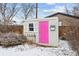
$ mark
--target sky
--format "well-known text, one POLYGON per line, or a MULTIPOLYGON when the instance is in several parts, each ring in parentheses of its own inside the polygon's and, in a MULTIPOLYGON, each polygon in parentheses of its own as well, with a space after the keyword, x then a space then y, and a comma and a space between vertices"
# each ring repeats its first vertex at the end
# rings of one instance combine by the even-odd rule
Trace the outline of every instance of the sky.
MULTIPOLYGON (((43 18, 49 15, 53 14, 57 12, 62 12, 62 13, 66 12, 65 9, 65 4, 63 3, 38 3, 38 18, 43 18)), ((20 23, 24 20, 22 18, 17 16, 18 17, 14 17, 14 21, 15 20, 20 23)), ((67 9, 71 10, 73 6, 73 4, 69 3, 66 4, 67 8, 67 9)), ((35 9, 36 5, 35 3, 34 5, 34 11, 33 15, 34 17, 32 18, 35 18, 36 12, 35 13, 36 7, 35 9)), ((21 13, 17 15, 23 15, 21 13)))
MULTIPOLYGON (((65 4, 63 3, 39 3, 38 6, 38 16, 39 18, 43 18, 54 13, 59 12, 66 12, 65 9, 65 4)), ((72 5, 71 7, 72 4, 66 4, 67 8, 67 9, 71 10, 72 9, 72 5)))

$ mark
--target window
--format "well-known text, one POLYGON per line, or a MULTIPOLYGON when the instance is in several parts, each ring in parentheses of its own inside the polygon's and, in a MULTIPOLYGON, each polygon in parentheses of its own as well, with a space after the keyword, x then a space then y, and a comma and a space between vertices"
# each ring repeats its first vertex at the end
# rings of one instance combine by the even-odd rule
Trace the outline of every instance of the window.
POLYGON ((30 23, 29 26, 29 31, 34 31, 34 28, 33 23, 30 23))

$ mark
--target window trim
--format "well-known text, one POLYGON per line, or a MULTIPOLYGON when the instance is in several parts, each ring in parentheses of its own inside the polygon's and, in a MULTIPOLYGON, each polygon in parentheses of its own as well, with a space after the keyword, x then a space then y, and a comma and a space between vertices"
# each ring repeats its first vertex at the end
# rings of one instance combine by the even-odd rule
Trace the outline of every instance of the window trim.
POLYGON ((34 24, 33 23, 29 23, 29 31, 35 31, 34 30, 34 24), (31 30, 31 29, 32 29, 33 30, 31 30))

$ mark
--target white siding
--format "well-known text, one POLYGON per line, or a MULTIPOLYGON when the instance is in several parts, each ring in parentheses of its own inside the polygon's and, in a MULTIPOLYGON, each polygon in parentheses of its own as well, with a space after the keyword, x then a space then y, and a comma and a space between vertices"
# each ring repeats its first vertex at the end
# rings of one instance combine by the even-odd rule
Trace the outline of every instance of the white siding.
POLYGON ((34 42, 36 42, 35 38, 36 39, 37 38, 38 26, 37 24, 39 23, 36 21, 31 22, 29 21, 30 22, 25 22, 24 25, 24 35, 28 36, 27 37, 27 39, 32 40, 34 42), (29 31, 29 24, 32 23, 33 23, 34 27, 34 31, 29 31), (35 34, 36 37, 34 37, 35 34))
POLYGON ((49 45, 52 46, 58 46, 58 19, 53 20, 49 21, 49 45), (55 31, 51 31, 50 28, 51 25, 54 25, 55 27, 55 31))

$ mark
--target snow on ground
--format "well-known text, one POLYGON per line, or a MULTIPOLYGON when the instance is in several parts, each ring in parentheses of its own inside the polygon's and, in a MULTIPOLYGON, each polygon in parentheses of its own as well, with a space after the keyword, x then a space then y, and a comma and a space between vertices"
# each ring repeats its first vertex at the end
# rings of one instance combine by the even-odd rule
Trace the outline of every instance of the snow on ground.
POLYGON ((0 56, 75 56, 76 54, 77 53, 73 52, 69 46, 67 41, 60 40, 60 43, 58 48, 48 47, 43 47, 32 45, 24 44, 26 45, 19 45, 14 47, 6 48, 2 48, 0 45, 0 56))

